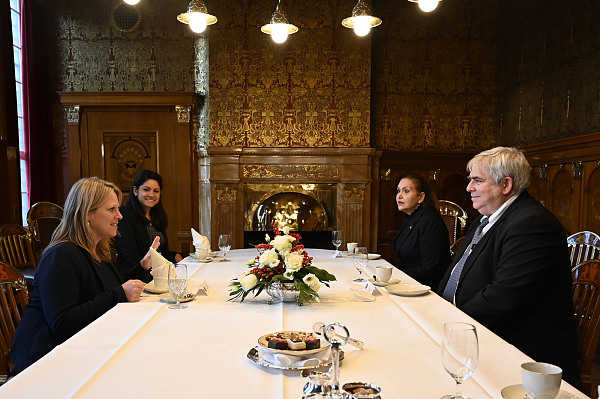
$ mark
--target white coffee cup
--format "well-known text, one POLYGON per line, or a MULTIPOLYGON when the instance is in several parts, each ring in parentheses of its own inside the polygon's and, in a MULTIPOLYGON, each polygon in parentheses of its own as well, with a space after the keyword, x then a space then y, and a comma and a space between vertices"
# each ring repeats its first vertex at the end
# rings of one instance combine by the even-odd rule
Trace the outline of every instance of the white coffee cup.
POLYGON ((559 394, 562 375, 562 369, 559 367, 551 364, 538 362, 529 362, 521 364, 522 385, 529 398, 536 399, 553 399, 559 394))
POLYGON ((208 248, 196 248, 196 256, 198 259, 203 260, 208 256, 208 248))
POLYGON ((358 245, 358 243, 354 242, 351 242, 347 243, 347 251, 352 254, 354 254, 354 251, 355 249, 358 245))
POLYGON ((392 270, 392 266, 377 266, 376 269, 376 280, 380 282, 386 283, 391 279, 393 268, 392 270))

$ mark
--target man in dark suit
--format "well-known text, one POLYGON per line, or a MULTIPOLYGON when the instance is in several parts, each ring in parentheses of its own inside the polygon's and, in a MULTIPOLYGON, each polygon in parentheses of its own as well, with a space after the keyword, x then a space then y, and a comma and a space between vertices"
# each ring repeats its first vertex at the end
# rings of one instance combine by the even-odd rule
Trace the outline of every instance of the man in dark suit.
POLYGON ((522 153, 514 148, 499 147, 477 154, 467 165, 470 181, 467 187, 475 209, 483 215, 473 222, 458 253, 439 286, 438 293, 498 335, 537 361, 552 363, 563 369, 563 378, 575 385, 579 379, 577 334, 573 316, 572 281, 565 231, 559 220, 528 194, 530 166, 522 153))

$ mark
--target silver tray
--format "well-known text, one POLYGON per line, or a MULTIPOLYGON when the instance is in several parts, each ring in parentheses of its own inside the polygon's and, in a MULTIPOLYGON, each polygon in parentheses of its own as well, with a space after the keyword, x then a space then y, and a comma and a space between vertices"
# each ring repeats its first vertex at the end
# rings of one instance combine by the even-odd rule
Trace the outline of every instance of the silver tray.
MULTIPOLYGON (((329 367, 332 363, 331 356, 328 360, 321 362, 321 364, 314 366, 309 366, 291 367, 276 365, 265 361, 260 358, 258 351, 258 346, 251 348, 246 357, 256 364, 265 367, 284 370, 309 370, 316 369, 324 367, 329 367)), ((344 352, 340 349, 340 366, 344 356, 344 352)))

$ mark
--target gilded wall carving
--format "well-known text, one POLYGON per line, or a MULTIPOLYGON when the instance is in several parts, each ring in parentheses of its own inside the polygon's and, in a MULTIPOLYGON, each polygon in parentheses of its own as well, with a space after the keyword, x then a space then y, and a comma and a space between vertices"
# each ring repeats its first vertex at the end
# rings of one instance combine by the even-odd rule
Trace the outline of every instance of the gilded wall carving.
POLYGON ((364 200, 365 188, 367 187, 363 184, 345 184, 343 189, 345 201, 348 203, 353 202, 358 203, 362 203, 364 200))
POLYGON ((407 1, 394 1, 374 0, 374 12, 383 18, 383 24, 373 31, 372 114, 374 143, 377 148, 388 150, 436 150, 457 151, 479 149, 492 146, 496 142, 495 129, 497 96, 496 91, 496 43, 497 39, 495 2, 486 1, 454 1, 450 3, 442 2, 436 10, 430 14, 421 13, 414 4, 407 1))
POLYGON ((220 203, 235 203, 237 199, 237 190, 236 186, 227 185, 221 184, 216 184, 217 201, 220 203))
POLYGON ((168 2, 156 0, 144 0, 137 5, 142 21, 138 29, 130 33, 121 32, 115 28, 111 22, 111 10, 119 0, 96 2, 91 2, 76 0, 64 0, 57 3, 59 10, 57 45, 61 73, 59 91, 190 91, 194 89, 192 64, 194 55, 193 49, 195 36, 186 25, 179 23, 176 19, 177 10, 185 10, 187 2, 168 2))
POLYGON ((327 165, 242 165, 242 174, 243 178, 275 178, 298 179, 337 179, 339 175, 339 170, 337 166, 327 165))
POLYGON ((341 20, 349 15, 356 2, 352 0, 325 0, 317 2, 286 2, 285 6, 289 21, 299 27, 299 32, 290 36, 285 44, 276 45, 267 34, 260 33, 260 26, 268 22, 277 3, 258 0, 217 1, 211 4, 211 12, 219 16, 219 23, 210 27, 210 146, 270 147, 368 147, 370 143, 370 89, 371 67, 369 38, 357 38, 351 30, 342 27, 341 20))

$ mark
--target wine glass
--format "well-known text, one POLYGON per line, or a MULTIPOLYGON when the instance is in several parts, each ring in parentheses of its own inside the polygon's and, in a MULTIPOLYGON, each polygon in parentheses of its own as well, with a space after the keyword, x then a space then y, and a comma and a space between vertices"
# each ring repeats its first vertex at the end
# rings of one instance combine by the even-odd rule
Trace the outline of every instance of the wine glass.
POLYGON ((342 235, 342 231, 340 230, 333 230, 332 233, 332 243, 335 247, 336 249, 333 258, 342 257, 341 254, 338 249, 341 245, 343 241, 342 235))
POLYGON ((218 244, 219 248, 223 253, 224 259, 221 260, 221 262, 227 262, 230 260, 226 259, 226 253, 231 249, 232 243, 231 236, 228 234, 223 234, 219 236, 219 240, 218 244))
POLYGON ((466 399, 460 392, 460 384, 473 374, 478 362, 478 355, 479 353, 477 331, 475 326, 471 324, 458 322, 449 322, 444 324, 442 348, 442 363, 447 372, 453 377, 457 384, 457 393, 454 395, 445 395, 441 399, 466 399))
POLYGON ((368 249, 365 247, 356 247, 354 251, 353 258, 353 266, 358 270, 361 277, 352 281, 356 282, 365 282, 365 278, 362 278, 362 273, 365 269, 368 263, 368 249))
POLYGON ((180 309, 187 308, 187 305, 180 304, 180 298, 184 291, 187 285, 187 266, 184 264, 173 264, 169 266, 168 275, 168 287, 173 299, 176 303, 169 306, 170 309, 180 309))

